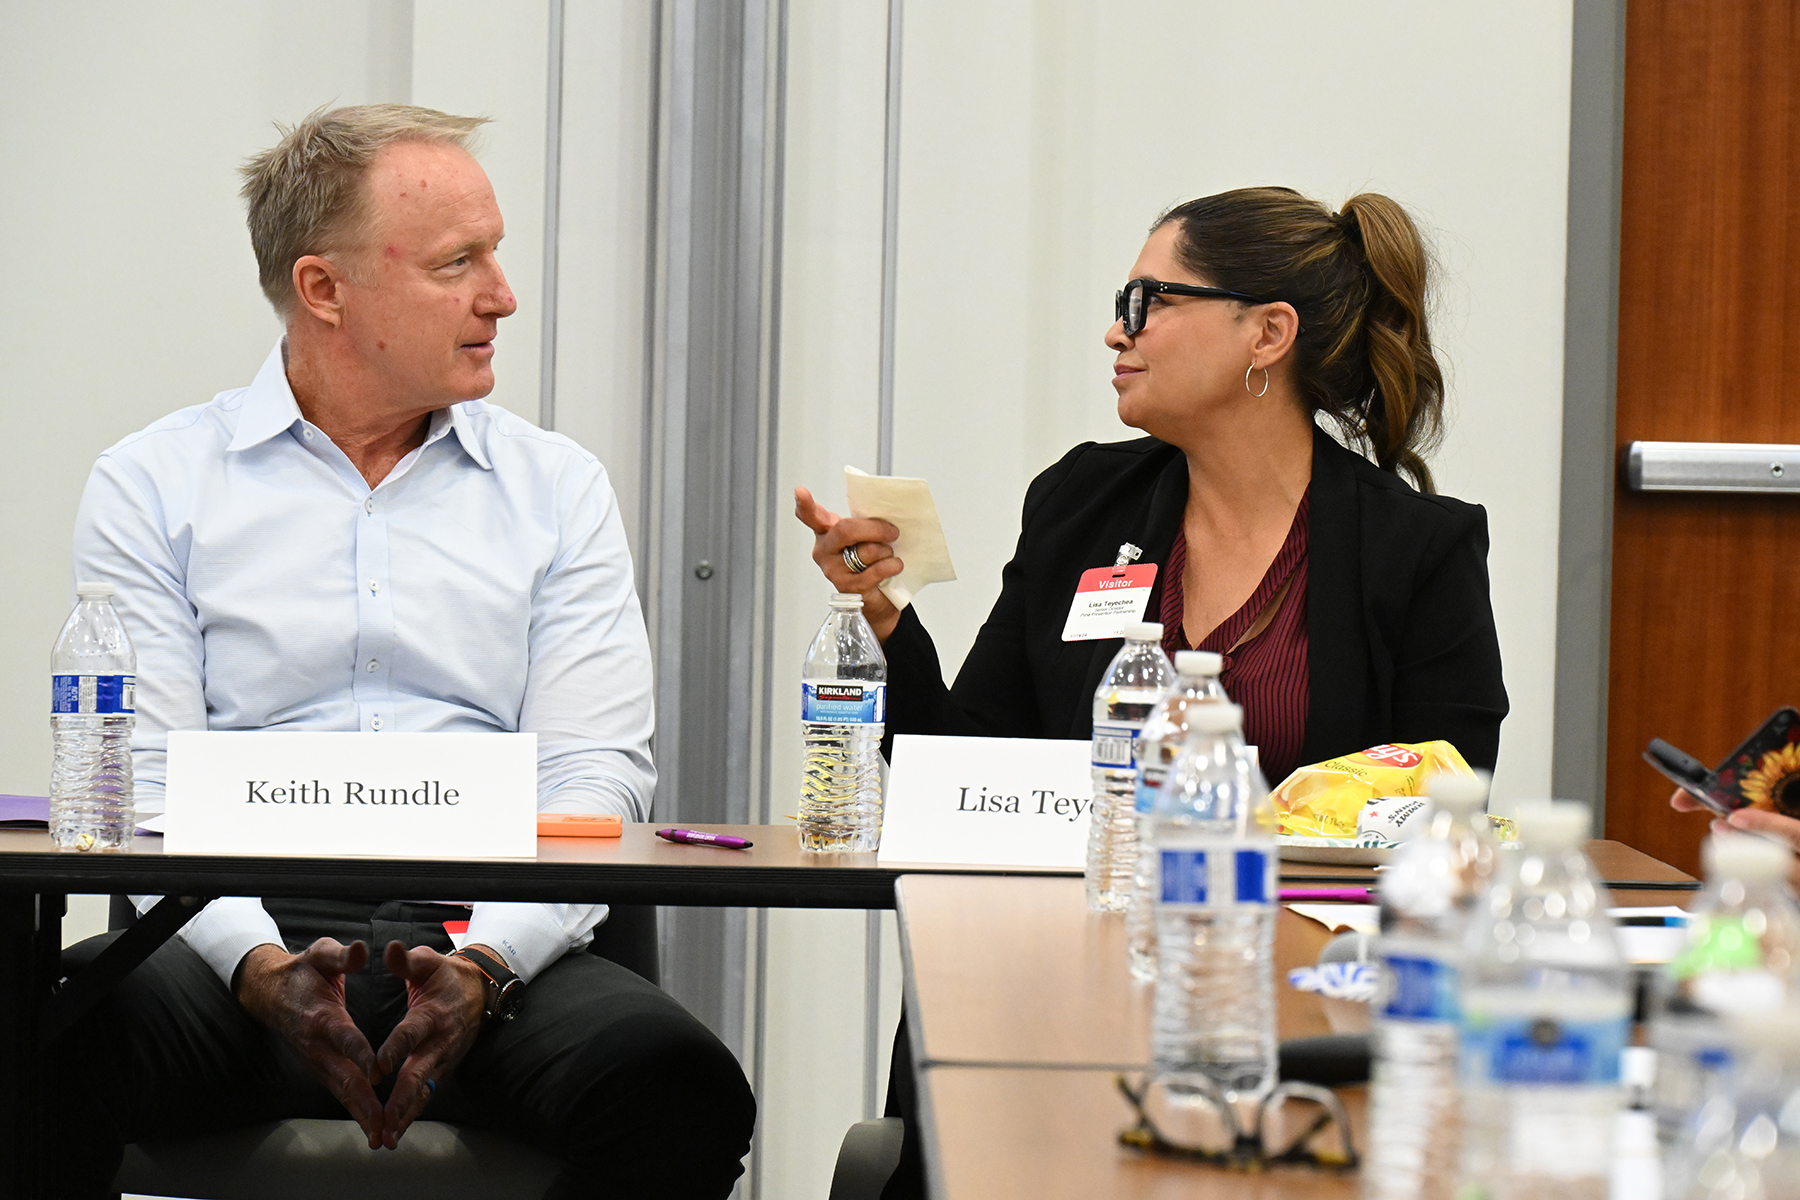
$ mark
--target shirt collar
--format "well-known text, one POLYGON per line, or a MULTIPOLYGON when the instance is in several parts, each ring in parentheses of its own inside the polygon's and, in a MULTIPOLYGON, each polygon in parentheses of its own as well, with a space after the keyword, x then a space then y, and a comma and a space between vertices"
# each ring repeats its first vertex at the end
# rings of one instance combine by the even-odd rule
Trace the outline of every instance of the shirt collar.
MULTIPOLYGON (((236 431, 226 450, 239 451, 259 445, 288 430, 303 419, 285 372, 286 348, 284 338, 272 351, 245 392, 240 408, 236 431)), ((479 428, 466 402, 454 404, 433 413, 427 435, 427 444, 436 440, 446 419, 465 452, 483 469, 493 470, 479 428)))
POLYGON ((226 450, 237 451, 252 448, 286 431, 302 418, 285 373, 285 339, 273 349, 244 394, 234 435, 226 450))

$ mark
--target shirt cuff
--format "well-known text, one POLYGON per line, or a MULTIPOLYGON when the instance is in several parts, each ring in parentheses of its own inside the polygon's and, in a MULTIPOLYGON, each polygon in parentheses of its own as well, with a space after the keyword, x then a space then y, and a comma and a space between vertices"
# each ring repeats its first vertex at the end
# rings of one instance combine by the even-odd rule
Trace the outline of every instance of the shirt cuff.
MULTIPOLYGON (((509 968, 527 984, 546 967, 572 950, 585 946, 591 939, 591 925, 576 936, 546 904, 530 902, 478 902, 473 907, 465 944, 490 946, 504 957, 509 968)), ((596 910, 604 915, 604 907, 596 910)))
POLYGON ((278 927, 257 898, 249 897, 226 897, 213 900, 181 929, 181 936, 219 976, 229 990, 237 967, 249 950, 270 943, 286 949, 278 927))

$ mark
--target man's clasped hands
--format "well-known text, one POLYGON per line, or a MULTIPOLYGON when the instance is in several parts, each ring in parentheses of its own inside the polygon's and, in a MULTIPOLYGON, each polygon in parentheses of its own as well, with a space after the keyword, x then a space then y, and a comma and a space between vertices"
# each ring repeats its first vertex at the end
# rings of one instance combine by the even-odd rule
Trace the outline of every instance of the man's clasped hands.
POLYGON ((297 955, 269 943, 253 949, 242 961, 235 987, 238 1000, 253 1017, 283 1037, 360 1125, 371 1149, 393 1148, 427 1103, 437 1085, 464 1056, 480 1031, 484 1013, 485 977, 473 963, 421 946, 408 950, 398 941, 388 943, 383 956, 385 969, 406 982, 408 1011, 377 1052, 351 1018, 345 1003, 345 976, 361 971, 368 963, 369 949, 361 940, 346 945, 324 936, 297 955), (385 1107, 379 1100, 375 1087, 391 1074, 396 1075, 385 1107))

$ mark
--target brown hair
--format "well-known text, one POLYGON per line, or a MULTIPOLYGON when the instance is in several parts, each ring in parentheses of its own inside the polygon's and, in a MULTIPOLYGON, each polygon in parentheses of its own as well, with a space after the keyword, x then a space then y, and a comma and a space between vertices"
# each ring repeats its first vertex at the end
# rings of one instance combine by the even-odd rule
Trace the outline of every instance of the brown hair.
POLYGON ((239 170, 244 180, 240 192, 248 207, 248 223, 263 293, 284 319, 296 303, 291 278, 293 264, 302 256, 344 254, 359 249, 369 233, 370 214, 366 210, 362 180, 371 161, 386 147, 402 140, 453 145, 469 151, 475 131, 488 119, 452 116, 432 109, 397 104, 380 104, 315 110, 294 127, 276 126, 283 136, 275 146, 250 158, 239 170))
POLYGON ((1427 293, 1433 270, 1430 252, 1408 213, 1391 198, 1370 192, 1354 196, 1336 213, 1286 187, 1236 189, 1187 202, 1162 213, 1151 229, 1178 222, 1177 255, 1185 267, 1214 286, 1291 304, 1299 314, 1302 333, 1295 343, 1295 380, 1310 412, 1326 412, 1352 441, 1365 445, 1383 470, 1408 473, 1423 491, 1434 491, 1432 476, 1422 457, 1441 437, 1444 377, 1433 353, 1427 325, 1427 293))

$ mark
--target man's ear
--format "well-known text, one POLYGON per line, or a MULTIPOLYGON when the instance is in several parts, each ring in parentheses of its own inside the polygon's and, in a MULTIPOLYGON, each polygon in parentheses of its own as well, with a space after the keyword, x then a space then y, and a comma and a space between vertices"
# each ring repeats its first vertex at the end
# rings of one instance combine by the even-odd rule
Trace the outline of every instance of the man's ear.
POLYGON ((298 309, 329 325, 338 326, 343 322, 345 274, 337 264, 323 256, 308 255, 297 258, 292 269, 292 280, 298 309))

